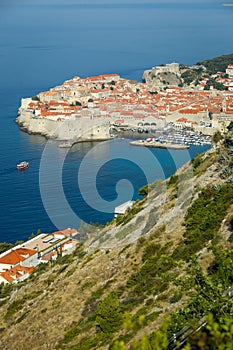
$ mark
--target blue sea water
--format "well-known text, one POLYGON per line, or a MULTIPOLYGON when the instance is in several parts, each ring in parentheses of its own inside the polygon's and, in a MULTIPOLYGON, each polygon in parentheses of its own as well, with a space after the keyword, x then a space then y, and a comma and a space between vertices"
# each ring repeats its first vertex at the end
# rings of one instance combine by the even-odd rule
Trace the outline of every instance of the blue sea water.
POLYGON ((225 54, 232 53, 233 15, 233 7, 224 7, 221 2, 216 0, 164 1, 109 1, 46 0, 1 0, 0 5, 0 157, 0 240, 13 242, 18 239, 25 239, 39 228, 45 232, 69 226, 79 225, 80 219, 86 222, 105 222, 111 219, 114 206, 121 201, 137 197, 138 188, 144 185, 146 181, 169 176, 174 170, 203 149, 191 147, 190 155, 185 152, 176 152, 172 155, 166 150, 148 150, 143 154, 129 145, 127 140, 116 140, 101 144, 97 143, 88 143, 77 145, 68 152, 48 143, 43 137, 24 134, 14 122, 21 98, 31 96, 59 84, 75 75, 83 77, 104 73, 118 73, 123 77, 140 81, 144 70, 152 66, 174 61, 188 64, 225 54), (28 170, 20 173, 16 171, 16 164, 22 160, 27 160, 31 163, 28 170), (152 156, 154 167, 150 167, 152 156))

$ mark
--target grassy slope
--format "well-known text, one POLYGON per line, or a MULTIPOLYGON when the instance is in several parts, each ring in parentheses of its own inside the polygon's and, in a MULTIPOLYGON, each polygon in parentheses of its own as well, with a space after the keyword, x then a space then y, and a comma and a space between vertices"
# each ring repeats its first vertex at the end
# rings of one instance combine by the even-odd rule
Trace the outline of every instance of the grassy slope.
MULTIPOLYGON (((198 319, 207 300, 197 300, 197 294, 192 283, 187 277, 190 273, 190 257, 193 252, 197 254, 199 263, 205 274, 216 259, 210 248, 213 242, 226 251, 232 249, 232 238, 230 224, 232 209, 231 199, 226 196, 224 200, 227 204, 220 216, 209 219, 216 220, 215 232, 203 240, 200 246, 193 245, 193 236, 203 229, 199 224, 199 231, 193 231, 192 220, 198 220, 194 215, 190 221, 186 209, 200 207, 198 200, 200 191, 208 185, 216 185, 211 193, 204 194, 208 203, 204 203, 204 208, 211 202, 212 213, 222 203, 219 201, 221 185, 227 182, 232 174, 226 171, 232 162, 232 156, 223 145, 218 150, 209 152, 191 165, 186 165, 165 183, 158 182, 149 188, 148 199, 139 204, 142 208, 140 212, 134 215, 138 210, 127 214, 133 218, 128 222, 127 217, 122 225, 111 225, 103 229, 96 238, 90 240, 86 246, 86 254, 80 249, 72 256, 64 258, 33 276, 30 280, 11 292, 5 291, 5 298, 0 304, 0 349, 17 349, 21 350, 46 348, 51 349, 107 349, 117 339, 123 339, 126 343, 138 340, 145 334, 149 334, 158 328, 165 316, 173 316, 173 329, 179 330, 189 319, 190 315, 185 307, 188 305, 192 315, 198 319), (127 325, 123 327, 123 317, 127 325), (181 310, 186 310, 185 316, 181 310), (189 247, 188 239, 192 243, 189 247)), ((200 225, 205 225, 208 220, 208 212, 200 208, 203 218, 200 225)), ((196 276, 200 276, 200 272, 196 271, 196 276)), ((232 191, 232 184, 227 190, 232 191)))

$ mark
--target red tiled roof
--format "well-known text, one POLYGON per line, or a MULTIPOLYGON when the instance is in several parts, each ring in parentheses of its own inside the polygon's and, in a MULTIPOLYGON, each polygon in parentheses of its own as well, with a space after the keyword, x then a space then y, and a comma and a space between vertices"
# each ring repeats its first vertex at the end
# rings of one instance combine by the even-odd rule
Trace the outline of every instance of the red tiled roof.
POLYGON ((0 264, 4 264, 15 265, 19 263, 20 261, 24 261, 26 256, 28 255, 31 256, 37 253, 37 251, 35 250, 24 248, 19 248, 13 250, 0 258, 0 264))
POLYGON ((28 273, 29 275, 34 269, 34 267, 27 267, 19 265, 17 265, 6 271, 0 273, 0 276, 6 280, 6 281, 10 283, 28 273))

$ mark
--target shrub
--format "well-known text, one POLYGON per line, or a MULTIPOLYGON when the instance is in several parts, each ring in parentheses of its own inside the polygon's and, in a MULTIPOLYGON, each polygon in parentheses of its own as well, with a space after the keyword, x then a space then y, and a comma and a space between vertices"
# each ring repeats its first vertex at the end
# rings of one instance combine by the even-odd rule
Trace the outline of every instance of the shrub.
POLYGON ((136 214, 142 210, 142 208, 139 204, 135 205, 131 208, 127 209, 126 213, 123 215, 118 215, 116 219, 116 225, 124 224, 122 225, 124 225, 130 221, 136 214))
POLYGON ((122 315, 121 308, 119 304, 118 295, 117 291, 113 291, 98 305, 96 313, 96 326, 97 324, 99 330, 104 333, 112 333, 117 331, 122 323, 122 315))
POLYGON ((161 247, 162 246, 158 243, 155 243, 151 242, 153 243, 148 243, 144 250, 143 256, 142 257, 142 261, 144 262, 149 259, 149 258, 153 256, 160 251, 161 247))
POLYGON ((148 184, 144 186, 139 189, 139 195, 146 196, 147 196, 148 192, 148 184))
POLYGON ((181 292, 178 292, 174 293, 172 297, 171 297, 169 301, 171 302, 169 303, 175 303, 179 301, 182 297, 182 293, 181 292))
POLYGON ((15 322, 15 324, 17 324, 24 320, 29 312, 31 311, 28 310, 24 312, 15 322))
POLYGON ((68 343, 72 341, 79 333, 79 325, 75 325, 77 326, 73 327, 70 329, 65 333, 63 342, 66 343, 68 343))
POLYGON ((202 190, 198 197, 188 209, 185 219, 185 224, 186 230, 184 234, 184 241, 173 251, 173 258, 180 259, 189 260, 191 256, 196 253, 201 249, 202 249, 207 242, 215 237, 221 225, 222 221, 226 215, 228 209, 233 202, 233 184, 228 184, 216 188, 209 186, 202 190))
POLYGON ((40 101, 40 98, 36 95, 32 97, 31 100, 36 101, 40 101))
POLYGON ((6 242, 2 242, 1 244, 0 242, 0 254, 12 248, 14 245, 10 243, 6 242))
POLYGON ((178 183, 179 178, 178 175, 172 175, 169 180, 168 183, 168 187, 173 186, 171 185, 175 185, 175 187, 178 183))
POLYGON ((5 319, 9 319, 10 318, 17 312, 21 309, 25 301, 22 299, 18 300, 16 300, 11 303, 8 307, 7 311, 4 317, 5 319))
POLYGON ((233 231, 233 217, 232 215, 229 222, 230 224, 230 230, 233 231))
POLYGON ((191 160, 192 165, 194 170, 195 171, 202 162, 202 156, 199 154, 197 154, 196 157, 191 160))

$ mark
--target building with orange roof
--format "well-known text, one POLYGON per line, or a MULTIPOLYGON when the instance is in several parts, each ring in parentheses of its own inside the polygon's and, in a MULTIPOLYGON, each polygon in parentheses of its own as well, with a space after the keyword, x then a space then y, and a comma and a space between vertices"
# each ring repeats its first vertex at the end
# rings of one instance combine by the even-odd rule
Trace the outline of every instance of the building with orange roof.
MULTIPOLYGON (((175 120, 182 116, 186 117, 197 123, 210 113, 217 115, 223 112, 227 114, 231 112, 231 108, 222 108, 222 104, 224 99, 224 93, 216 90, 206 91, 201 91, 200 85, 196 88, 185 88, 169 86, 166 90, 160 90, 153 94, 154 88, 151 84, 145 84, 121 78, 118 74, 104 74, 92 77, 84 78, 75 77, 48 91, 40 93, 41 101, 37 102, 28 99, 22 100, 18 121, 30 132, 37 132, 50 137, 61 139, 68 139, 74 142, 77 140, 101 140, 110 138, 109 126, 114 123, 116 119, 125 119, 125 123, 136 126, 140 117, 146 123, 150 123, 150 117, 158 118, 160 114, 166 117, 167 122, 175 120)), ((228 89, 233 89, 231 79, 227 79, 228 89)), ((233 68, 229 65, 229 69, 233 68)))
POLYGON ((28 267, 33 265, 33 261, 37 260, 37 250, 20 247, 20 248, 13 249, 2 254, 1 253, 0 260, 0 272, 2 272, 18 265, 28 266, 28 267))
POLYGON ((20 266, 22 265, 17 265, 5 271, 1 272, 0 273, 0 283, 4 283, 5 284, 10 283, 14 283, 21 282, 28 278, 31 273, 33 272, 34 268, 34 266, 30 267, 20 266))

